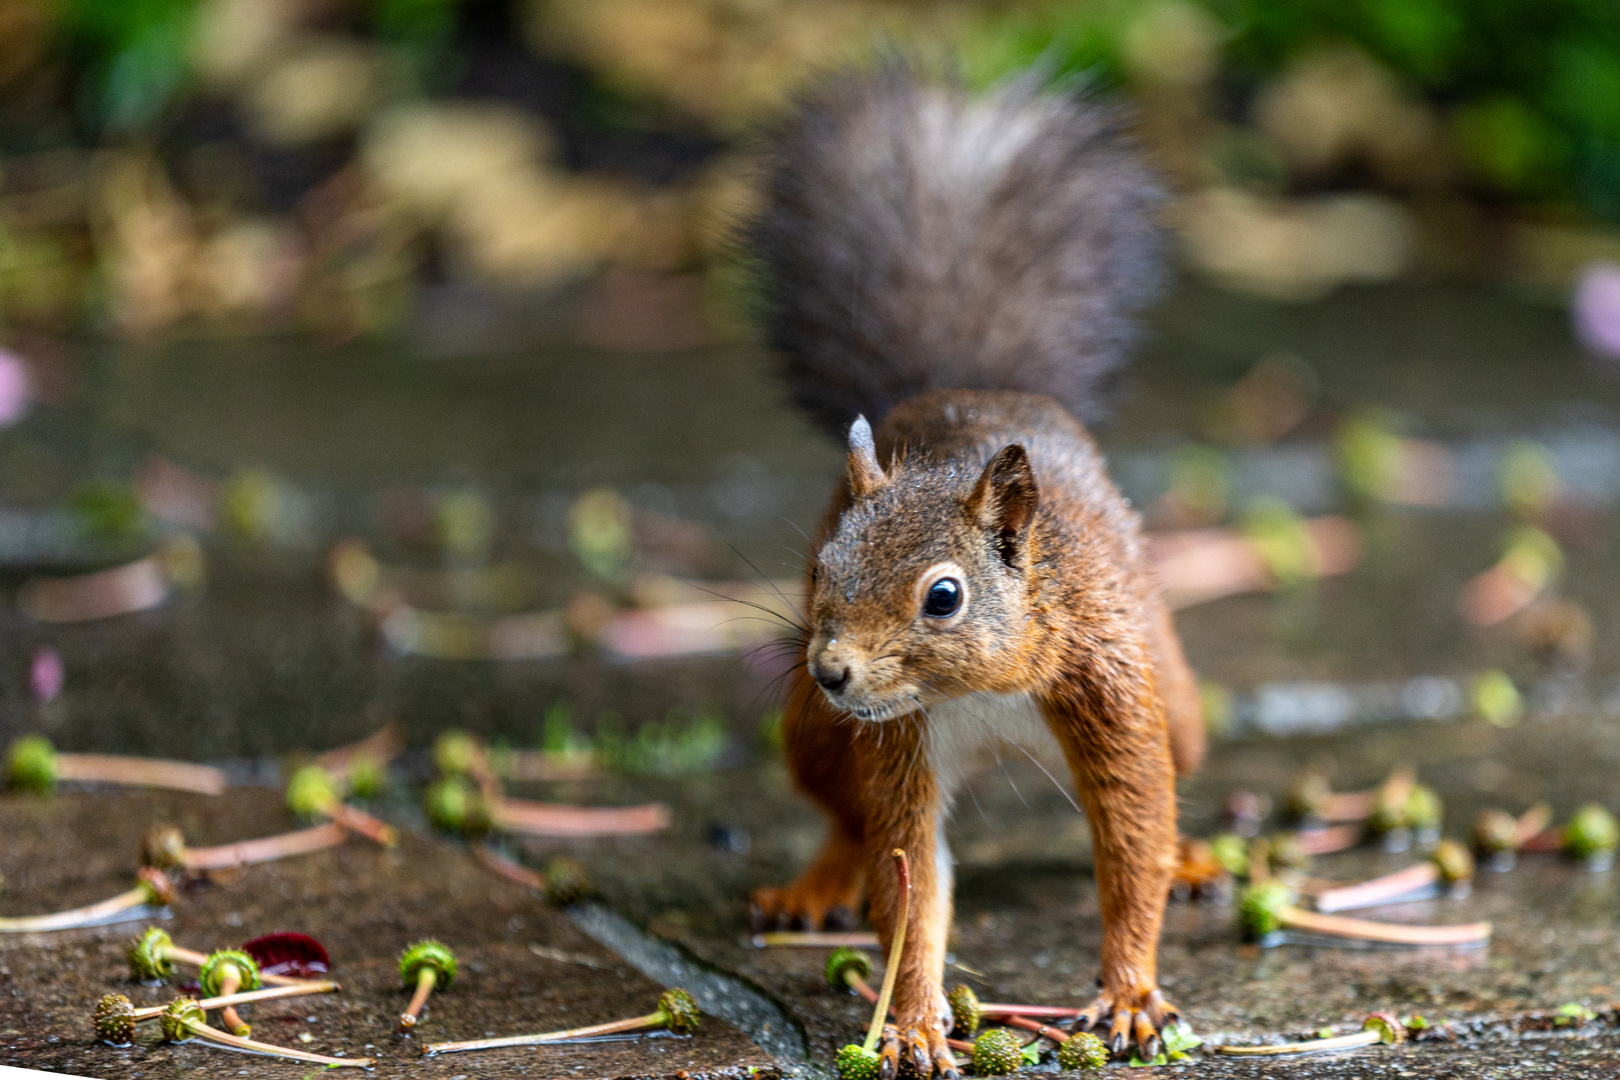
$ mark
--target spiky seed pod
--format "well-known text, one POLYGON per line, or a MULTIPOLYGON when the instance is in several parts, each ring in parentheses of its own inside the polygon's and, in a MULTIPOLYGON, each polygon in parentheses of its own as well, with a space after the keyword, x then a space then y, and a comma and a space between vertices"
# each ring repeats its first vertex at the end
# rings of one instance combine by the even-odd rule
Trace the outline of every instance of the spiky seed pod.
POLYGON ((287 804, 294 814, 306 818, 315 816, 338 799, 337 791, 330 775, 318 765, 309 765, 297 770, 289 781, 286 791, 287 804))
POLYGON ((1405 807, 1406 824, 1417 830, 1437 830, 1441 826, 1443 815, 1443 804, 1433 789, 1421 784, 1414 784, 1408 794, 1405 807))
POLYGON ((1392 791, 1389 784, 1379 788, 1376 795, 1373 809, 1367 821, 1368 827, 1376 834, 1384 834, 1409 827, 1408 810, 1408 796, 1410 791, 1392 791), (1398 800, 1394 797, 1397 793, 1401 796, 1398 800))
POLYGON ((102 997, 93 1012, 92 1021, 97 1037, 104 1042, 119 1046, 128 1045, 133 1041, 136 1028, 133 1006, 129 998, 121 994, 107 994, 102 997))
POLYGON ((1307 772, 1297 777, 1289 789, 1285 801, 1285 810, 1289 819, 1295 821, 1308 821, 1320 819, 1327 802, 1332 793, 1328 780, 1319 773, 1307 772))
POLYGON ((1101 1070, 1107 1065, 1109 1058, 1107 1047, 1099 1037, 1089 1032, 1077 1032, 1058 1047, 1057 1058, 1060 1068, 1066 1071, 1079 1070, 1101 1070))
POLYGON ((665 1025, 673 1034, 684 1035, 696 1031, 700 1023, 700 1013, 694 1000, 685 989, 673 988, 663 992, 658 1001, 658 1009, 665 1017, 665 1025))
POLYGON ((979 1000, 971 988, 963 984, 959 984, 950 990, 947 996, 947 1002, 952 1011, 954 1022, 953 1034, 959 1038, 971 1038, 978 1029, 982 1020, 982 1011, 979 1000))
POLYGON ((1620 841, 1620 826, 1609 812, 1597 804, 1587 804, 1574 814, 1565 828, 1564 845, 1566 852, 1576 859, 1591 860, 1603 857, 1613 852, 1620 841))
POLYGON ((847 975, 852 972, 861 979, 869 978, 872 969, 869 958, 860 950, 841 945, 829 954, 824 970, 826 981, 832 986, 843 991, 848 988, 847 975))
POLYGON ((1430 857, 1439 872, 1442 882, 1448 886, 1471 880, 1475 871, 1474 858, 1466 848, 1455 840, 1441 840, 1430 857))
POLYGON ((1397 1017, 1390 1013, 1380 1012, 1369 1015, 1363 1025, 1363 1030, 1372 1030, 1377 1032, 1382 1043, 1386 1045, 1398 1045, 1406 1040, 1406 1029, 1397 1017))
POLYGON ((1268 839, 1267 851, 1270 863, 1274 868, 1293 870, 1305 870, 1309 868, 1312 858, 1293 833, 1280 832, 1271 835, 1268 839))
POLYGON ((1239 917, 1245 937, 1251 939, 1263 938, 1281 928, 1283 910, 1293 905, 1295 897, 1294 890, 1282 882, 1273 880, 1247 887, 1243 891, 1239 906, 1239 917))
MULTIPOLYGON (((559 907, 566 907, 584 900, 590 891, 589 875, 584 865, 577 860, 566 856, 556 856, 547 862, 542 872, 548 902, 559 907)), ((477 796, 480 806, 484 805, 481 794, 477 796)))
POLYGON ((39 794, 50 794, 57 784, 56 752, 49 739, 39 735, 29 735, 17 739, 11 745, 7 761, 7 784, 11 789, 39 794))
POLYGON ((1011 1030, 1004 1028, 992 1028, 980 1034, 973 1044, 972 1056, 974 1072, 981 1076, 1002 1075, 1016 1071, 1023 1063, 1021 1040, 1011 1030))
POLYGON ((1472 831, 1472 840, 1475 850, 1484 855, 1515 851, 1518 843, 1518 824, 1513 815, 1501 810, 1486 810, 1477 818, 1472 831))
POLYGON ((881 1068, 881 1060, 877 1054, 857 1044, 847 1044, 836 1054, 836 1069, 839 1080, 878 1080, 881 1068))
POLYGON ((441 734, 435 742, 433 750, 433 761, 437 770, 446 777, 459 777, 468 775, 477 763, 479 755, 479 745, 476 739, 465 731, 451 730, 441 734))
POLYGON ((402 952, 399 963, 399 970, 402 982, 408 989, 416 985, 423 968, 432 968, 435 972, 435 989, 443 990, 449 987, 456 977, 458 966, 453 952, 441 942, 435 939, 425 939, 410 945, 402 952))
POLYGON ((492 826, 489 806, 480 791, 460 778, 447 777, 430 785, 424 793, 424 809, 429 820, 436 828, 461 836, 476 837, 486 834, 492 826))
POLYGON ((171 1002, 161 1016, 160 1022, 164 1036, 169 1041, 178 1043, 187 1041, 193 1037, 192 1025, 206 1023, 206 1014, 195 999, 188 997, 180 997, 171 1002))
POLYGON ((354 759, 348 770, 347 779, 349 791, 357 798, 366 799, 376 798, 388 785, 386 766, 375 758, 368 756, 361 756, 354 759))
POLYGON ((240 950, 225 949, 212 952, 201 966, 198 979, 200 989, 205 997, 221 996, 224 992, 222 986, 227 969, 234 968, 238 979, 237 992, 251 991, 260 988, 260 974, 258 965, 250 955, 240 950))
POLYGON ((183 833, 174 826, 157 826, 147 831, 141 842, 140 857, 142 864, 162 870, 175 870, 183 867, 186 844, 183 833))
POLYGON ((145 891, 144 902, 147 906, 159 907, 168 907, 174 903, 176 896, 173 883, 165 873, 153 867, 143 867, 137 871, 137 884, 145 891))
POLYGON ((1249 854, 1247 842, 1241 837, 1231 833, 1224 833, 1216 836, 1209 841, 1210 854, 1223 869, 1235 877, 1245 877, 1248 873, 1249 854))
POLYGON ((173 963, 166 954, 166 950, 173 945, 171 936, 161 928, 153 926, 131 941, 126 953, 132 976, 136 980, 145 982, 165 980, 173 973, 173 963))

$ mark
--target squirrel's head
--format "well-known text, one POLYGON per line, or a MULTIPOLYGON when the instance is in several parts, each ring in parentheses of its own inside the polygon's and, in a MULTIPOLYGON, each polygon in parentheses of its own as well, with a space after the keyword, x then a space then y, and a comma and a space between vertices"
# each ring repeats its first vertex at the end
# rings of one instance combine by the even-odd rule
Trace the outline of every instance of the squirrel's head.
POLYGON ((812 577, 808 670, 835 707, 865 720, 883 720, 976 690, 1016 690, 1024 667, 1017 662, 1018 643, 1027 620, 1033 530, 1040 494, 1025 448, 1014 443, 1001 448, 981 471, 971 472, 956 464, 897 454, 886 471, 878 461, 870 425, 860 417, 851 428, 848 473, 850 505, 817 555, 812 577))

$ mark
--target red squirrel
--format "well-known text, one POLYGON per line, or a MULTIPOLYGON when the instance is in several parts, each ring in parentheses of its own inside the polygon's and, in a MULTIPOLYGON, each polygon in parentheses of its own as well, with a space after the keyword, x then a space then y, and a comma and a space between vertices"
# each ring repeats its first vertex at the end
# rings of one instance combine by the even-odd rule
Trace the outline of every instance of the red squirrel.
POLYGON ((1204 749, 1198 690, 1142 550, 1139 518, 1107 477, 1103 459, 1079 418, 1091 418, 1135 335, 1135 315, 1154 297, 1161 277, 1160 187, 1138 157, 1119 109, 1072 95, 1043 92, 1029 77, 978 96, 894 62, 873 73, 835 75, 809 92, 767 145, 763 208, 749 236, 762 273, 766 329, 800 405, 848 440, 847 471, 821 523, 809 569, 805 662, 795 673, 784 717, 785 754, 796 784, 828 817, 828 833, 818 857, 791 885, 757 891, 750 901, 756 925, 816 928, 843 923, 868 890, 870 922, 886 943, 897 904, 888 853, 905 848, 914 866, 910 926, 903 949, 882 1067, 955 1078, 942 973, 952 906, 952 866, 941 828, 956 789, 988 744, 1041 740, 1062 755, 1090 824, 1103 927, 1100 992, 1080 1023, 1106 1026, 1111 1052, 1152 1058, 1176 1009, 1156 989, 1156 950, 1169 883, 1177 863, 1175 778, 1197 766, 1204 749))

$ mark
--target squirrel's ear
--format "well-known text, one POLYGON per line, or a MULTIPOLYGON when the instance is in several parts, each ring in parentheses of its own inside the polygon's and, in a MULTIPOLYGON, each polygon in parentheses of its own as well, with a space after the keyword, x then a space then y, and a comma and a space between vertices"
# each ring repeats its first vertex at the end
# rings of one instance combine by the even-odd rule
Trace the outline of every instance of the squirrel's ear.
POLYGON ((849 429, 849 449, 847 463, 848 480, 852 496, 857 499, 864 498, 887 483, 888 479, 877 459, 874 439, 871 427, 864 415, 859 415, 849 429))
POLYGON ((968 502, 968 512, 995 540, 1000 558, 1010 569, 1021 569, 1027 549, 1028 534, 1039 503, 1039 494, 1034 472, 1025 448, 1018 444, 1009 444, 1001 449, 985 467, 968 502))

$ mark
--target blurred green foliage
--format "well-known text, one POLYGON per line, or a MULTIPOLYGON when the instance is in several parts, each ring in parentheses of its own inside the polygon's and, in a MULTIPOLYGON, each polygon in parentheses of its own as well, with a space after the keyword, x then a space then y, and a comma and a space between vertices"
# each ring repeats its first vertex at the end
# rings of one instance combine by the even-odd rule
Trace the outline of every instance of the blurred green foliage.
MULTIPOLYGON (((1459 149, 1474 180, 1501 197, 1570 200, 1607 219, 1620 221, 1620 4, 1610 0, 1194 0, 1223 27, 1222 78, 1227 90, 1259 85, 1307 49, 1335 42, 1351 41, 1423 93, 1449 118, 1459 149)), ((1075 79, 1106 87, 1126 81, 1128 39, 1133 26, 1153 5, 1153 0, 1098 0, 1084 3, 1056 3, 987 18, 962 42, 962 66, 969 81, 982 86, 1029 64, 1043 65, 1054 79, 1075 79)))

